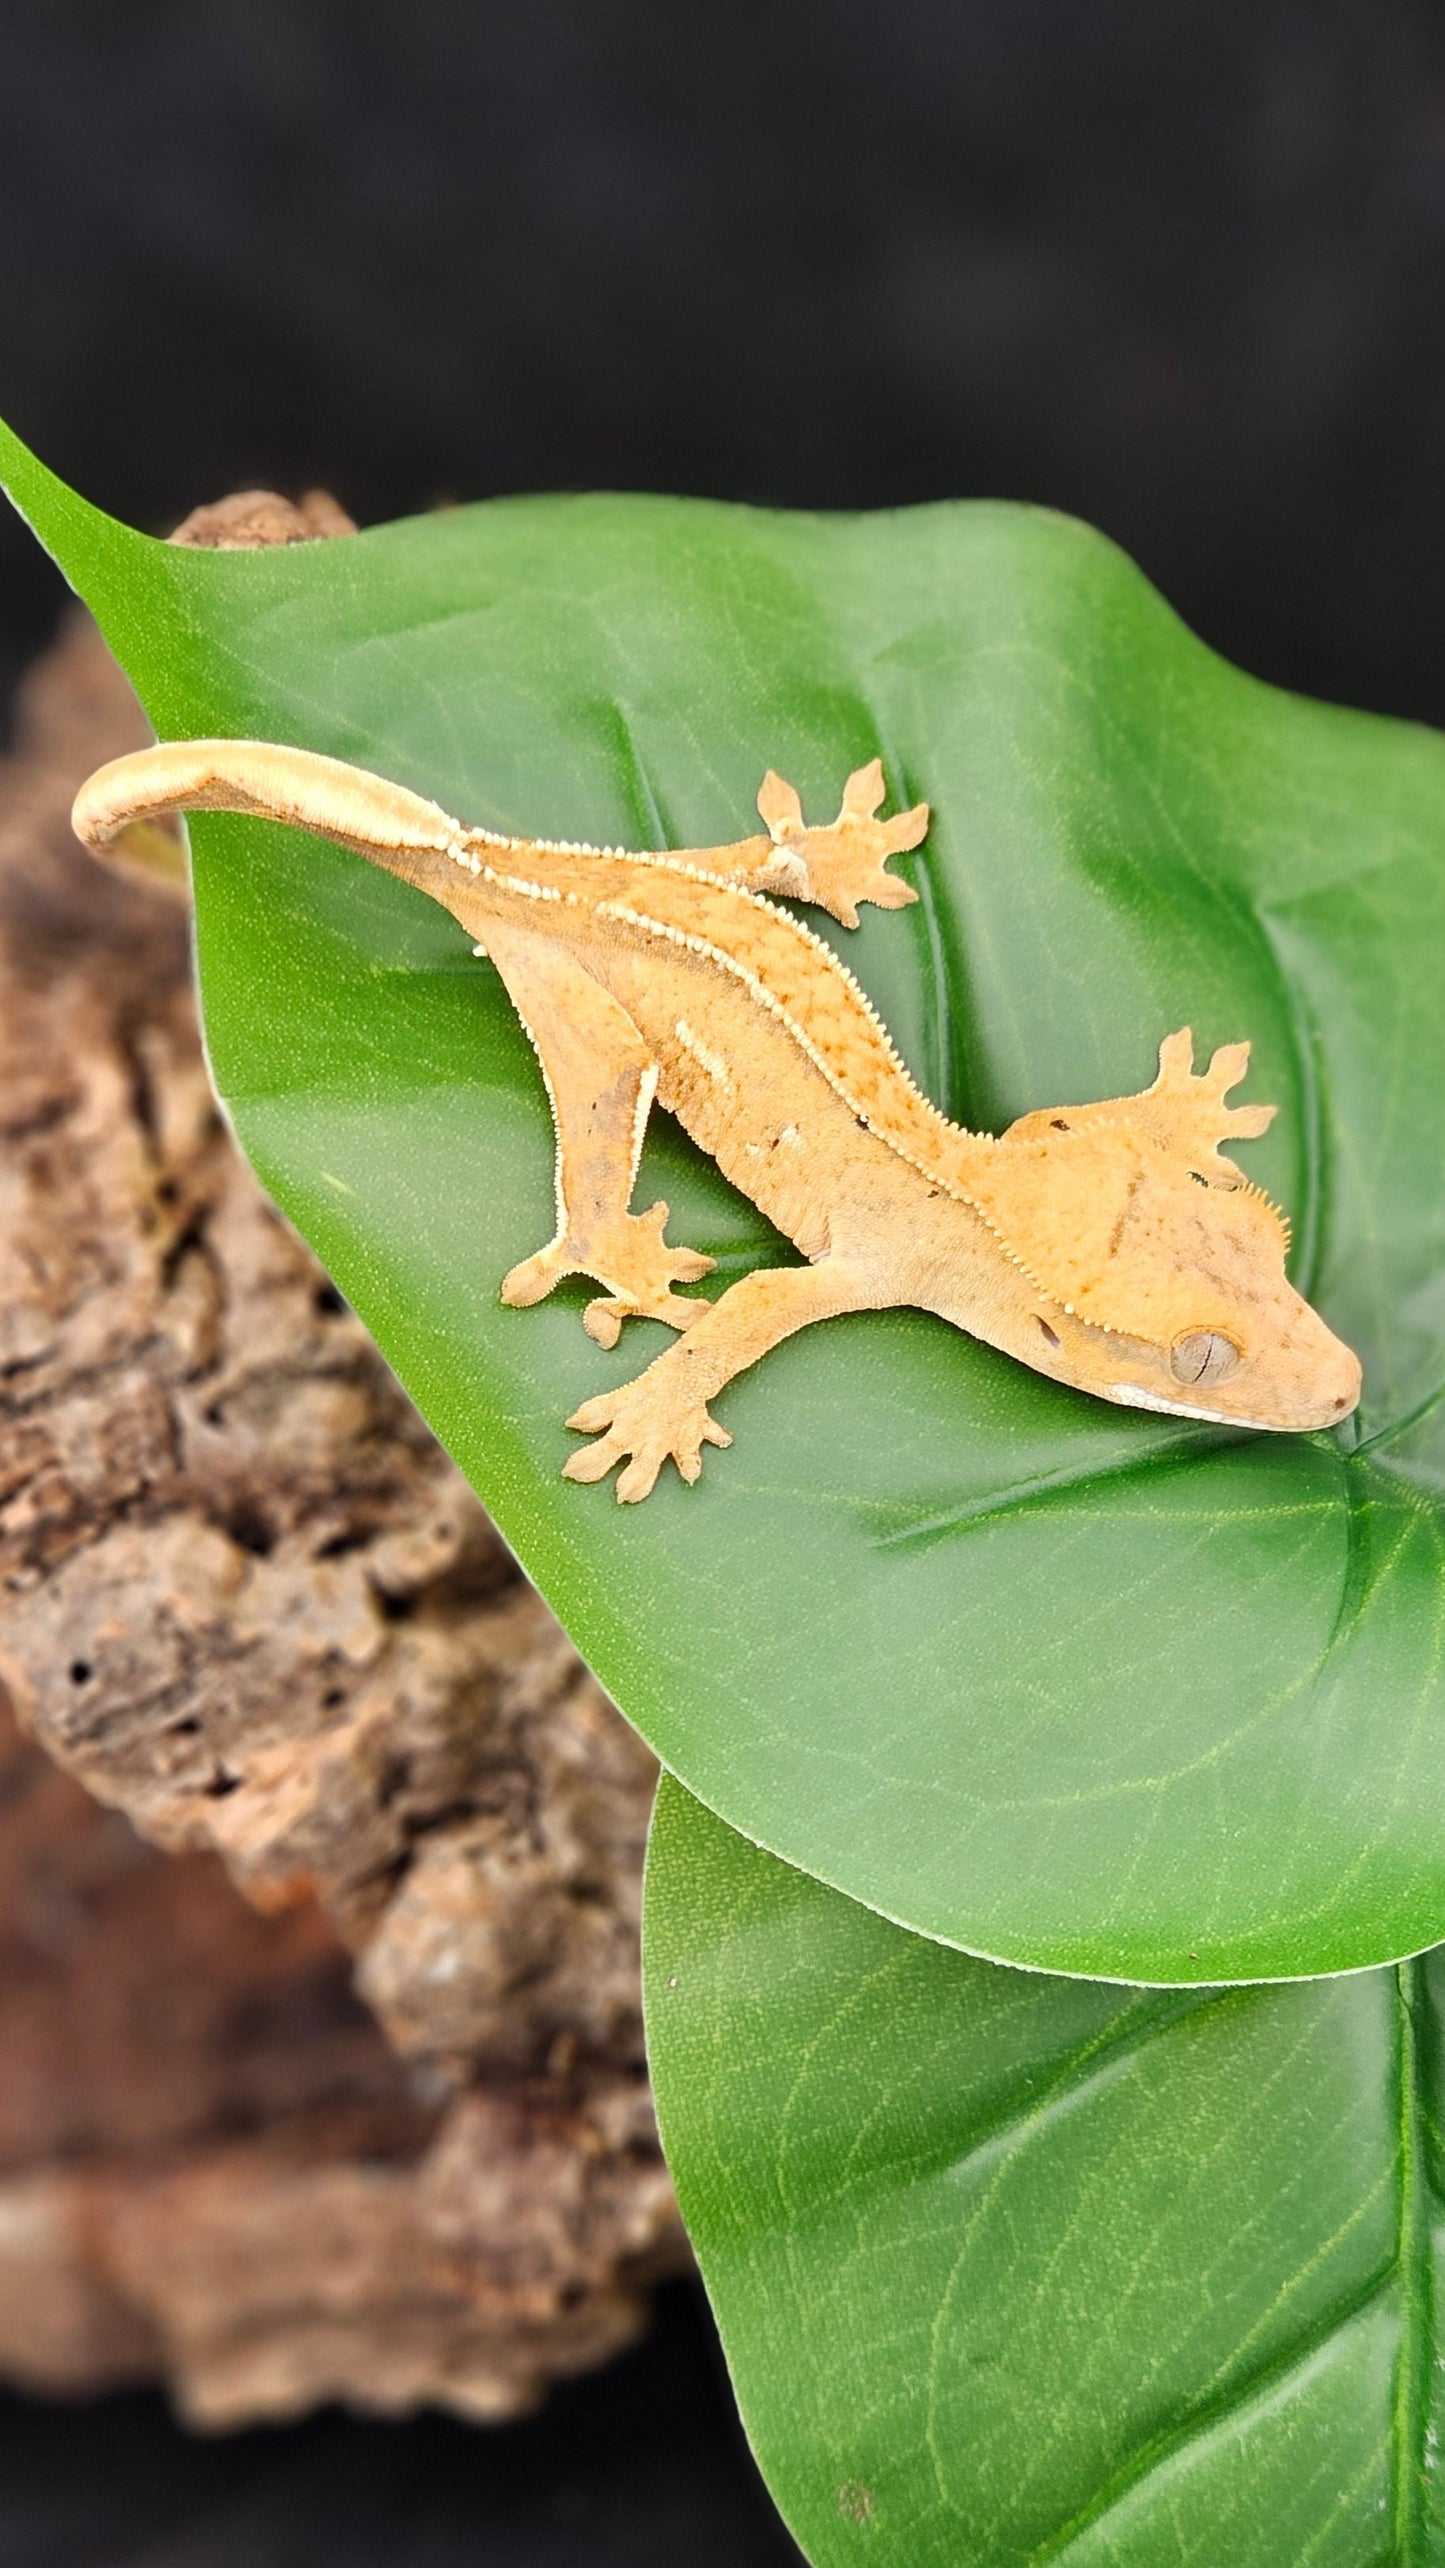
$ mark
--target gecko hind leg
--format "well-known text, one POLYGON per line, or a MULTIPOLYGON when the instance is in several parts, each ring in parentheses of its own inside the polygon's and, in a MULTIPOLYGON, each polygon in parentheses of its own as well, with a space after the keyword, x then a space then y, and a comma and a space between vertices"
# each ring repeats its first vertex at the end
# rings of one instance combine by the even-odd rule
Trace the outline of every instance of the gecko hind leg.
POLYGON ((556 1132, 557 1229, 551 1242, 510 1269, 501 1286, 502 1301, 514 1307, 533 1306, 570 1274, 584 1274, 608 1288, 583 1314, 586 1331, 603 1347, 615 1346, 624 1318, 643 1315, 684 1331, 710 1306, 672 1290, 709 1272, 715 1261, 690 1248, 669 1246, 663 1237, 669 1209, 663 1201, 636 1215, 628 1207, 657 1080, 657 1067, 634 1021, 571 955, 538 939, 491 928, 486 945, 537 1054, 548 1091, 556 1132))
POLYGON ((921 803, 884 821, 876 818, 886 794, 882 763, 876 758, 848 776, 836 822, 808 827, 797 790, 769 769, 756 799, 774 850, 770 863, 753 875, 758 886, 820 905, 848 929, 859 926, 858 903, 865 901, 894 910, 918 900, 917 889, 886 871, 889 856, 920 846, 930 823, 929 805, 921 803))
POLYGON ((831 1255, 809 1266, 761 1269, 738 1280, 716 1302, 704 1304, 697 1325, 633 1381, 585 1402, 566 1423, 596 1440, 568 1458, 563 1476, 582 1483, 600 1480, 621 1461, 616 1496, 624 1504, 647 1498, 664 1463, 671 1457, 685 1482, 697 1482, 703 1443, 730 1446, 732 1435, 712 1419, 706 1403, 722 1386, 794 1332, 816 1321, 884 1304, 894 1296, 877 1290, 863 1269, 831 1255))

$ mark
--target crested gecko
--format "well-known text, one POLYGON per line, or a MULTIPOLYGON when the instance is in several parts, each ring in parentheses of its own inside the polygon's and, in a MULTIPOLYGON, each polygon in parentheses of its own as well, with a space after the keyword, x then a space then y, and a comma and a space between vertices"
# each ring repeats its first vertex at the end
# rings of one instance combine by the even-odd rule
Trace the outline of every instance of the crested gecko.
POLYGON ((1058 1382, 1114 1402, 1186 1418, 1283 1431, 1331 1427, 1358 1403, 1360 1364, 1287 1280, 1284 1218, 1218 1146, 1263 1132, 1274 1109, 1225 1104, 1248 1064, 1247 1043, 1224 1045, 1197 1076, 1187 1028, 1164 1039, 1154 1083, 1136 1095, 1025 1114, 998 1137, 954 1125, 920 1093, 863 990, 827 944, 775 897, 818 905, 852 929, 861 901, 898 909, 918 896, 886 863, 926 837, 927 804, 886 820, 879 760, 850 776, 835 823, 807 827, 797 793, 770 770, 757 799, 764 833, 709 849, 646 853, 506 836, 464 825, 408 789, 333 759, 266 742, 169 743, 111 762, 81 788, 73 818, 80 838, 102 851, 134 824, 190 808, 240 811, 308 828, 373 861, 441 902, 494 964, 535 1050, 556 1126, 556 1232, 503 1279, 504 1303, 531 1306, 573 1273, 600 1284, 583 1325, 606 1348, 633 1315, 668 1323, 679 1338, 634 1380, 585 1402, 566 1423, 593 1440, 566 1461, 568 1479, 594 1483, 619 1464, 618 1499, 645 1499, 668 1457, 694 1483, 705 1446, 731 1443, 708 1404, 732 1378, 806 1324, 847 1313, 907 1304, 937 1315, 1058 1382), (713 1300, 683 1293, 714 1261, 666 1238, 667 1204, 630 1209, 645 1129, 657 1102, 801 1253, 804 1263, 749 1272, 713 1300))

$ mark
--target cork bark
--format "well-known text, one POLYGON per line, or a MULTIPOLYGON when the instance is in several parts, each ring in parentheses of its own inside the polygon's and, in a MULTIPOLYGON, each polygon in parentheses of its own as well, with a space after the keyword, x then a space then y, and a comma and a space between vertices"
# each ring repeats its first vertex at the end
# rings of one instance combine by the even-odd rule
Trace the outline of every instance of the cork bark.
MULTIPOLYGON (((100 871, 69 837, 68 802, 85 772, 147 736, 133 697, 83 619, 32 676, 0 787, 0 1688, 0 2332, 0 2371, 42 2387, 162 2375, 190 2414, 211 2424, 293 2412, 329 2396, 394 2410, 426 2400, 502 2417, 627 2340, 644 2323, 648 2280, 685 2256, 653 2129, 641 2045, 637 1943, 642 1849, 654 1773, 317 1263, 264 1198, 221 1124, 205 1077, 188 970, 188 912, 173 883, 100 871)), ((303 540, 344 531, 332 504, 248 494, 182 529, 187 541, 303 540)))

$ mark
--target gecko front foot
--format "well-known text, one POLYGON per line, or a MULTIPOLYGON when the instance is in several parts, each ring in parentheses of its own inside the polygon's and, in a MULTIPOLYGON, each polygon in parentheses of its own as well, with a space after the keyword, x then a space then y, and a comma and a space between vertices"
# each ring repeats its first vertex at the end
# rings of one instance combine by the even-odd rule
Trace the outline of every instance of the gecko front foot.
POLYGON ((848 777, 837 821, 828 826, 806 827, 798 792, 770 769, 758 794, 758 808, 778 851, 772 872, 760 878, 764 886, 817 903, 850 930, 859 925, 858 904, 864 900, 886 909, 899 909, 920 897, 914 888, 886 871, 888 856, 916 848, 925 837, 930 817, 927 803, 881 822, 876 816, 886 792, 881 762, 875 759, 848 777))
POLYGON ((528 1307, 545 1298, 562 1279, 571 1274, 586 1274, 609 1288, 607 1294, 587 1305, 583 1324, 598 1345, 615 1347, 625 1317, 649 1317, 684 1331, 709 1307, 706 1301, 688 1300, 672 1291, 674 1284, 697 1281, 713 1269, 715 1261, 692 1248, 667 1246, 663 1236, 668 1216, 668 1205, 660 1200, 641 1215, 624 1214, 586 1228, 569 1226, 564 1236, 509 1270, 500 1290, 503 1301, 513 1307, 528 1307))
POLYGON ((563 1476, 580 1483, 599 1482, 618 1462, 625 1462, 615 1489, 620 1503, 634 1503, 648 1496, 665 1461, 671 1457, 685 1482, 695 1484, 701 1472, 701 1445, 730 1446, 733 1437, 712 1419, 706 1406, 675 1379, 668 1381, 664 1368, 673 1360, 667 1356, 631 1383, 587 1401, 566 1421, 570 1428, 595 1437, 597 1441, 568 1458, 563 1476))

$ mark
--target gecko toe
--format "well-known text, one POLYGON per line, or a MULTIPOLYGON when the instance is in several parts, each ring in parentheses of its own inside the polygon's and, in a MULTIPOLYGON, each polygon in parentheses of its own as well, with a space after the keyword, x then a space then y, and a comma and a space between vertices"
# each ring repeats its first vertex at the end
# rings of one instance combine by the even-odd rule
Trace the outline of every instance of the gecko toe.
POLYGON ((636 1455, 619 1475, 615 1495, 620 1504, 637 1504, 651 1494, 665 1456, 660 1452, 649 1450, 636 1455))
POLYGON ((574 1482, 589 1484, 602 1480, 627 1450, 618 1438, 605 1434, 598 1441, 571 1455, 563 1466, 562 1476, 574 1482))
POLYGON ((603 1394, 584 1402, 564 1422, 569 1428, 583 1433, 599 1434, 612 1424, 614 1402, 613 1395, 603 1394))
POLYGON ((624 1319, 651 1318, 683 1333, 711 1306, 704 1300, 692 1301, 664 1290, 646 1299, 623 1293, 600 1297, 588 1304, 583 1316, 583 1327, 596 1344, 608 1350, 616 1346, 624 1319))
POLYGON ((624 1305, 615 1297, 601 1297, 589 1303, 583 1315, 583 1327, 595 1343, 604 1349, 610 1350, 616 1346, 620 1337, 623 1318, 628 1315, 631 1306, 624 1305))
POLYGON ((568 1270, 563 1257, 554 1246, 538 1252, 513 1266, 504 1277, 500 1289, 500 1299, 510 1308, 528 1308, 546 1298, 568 1270))

